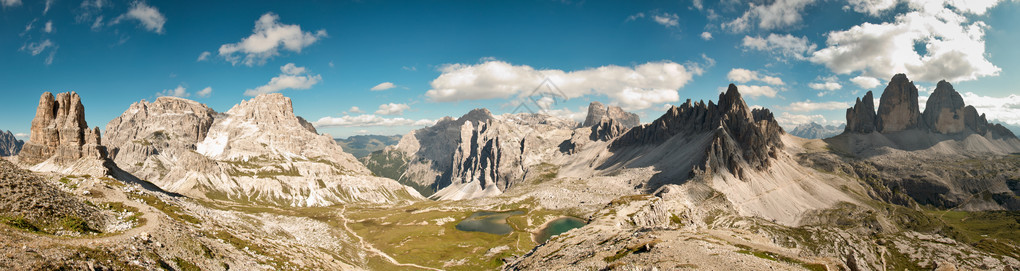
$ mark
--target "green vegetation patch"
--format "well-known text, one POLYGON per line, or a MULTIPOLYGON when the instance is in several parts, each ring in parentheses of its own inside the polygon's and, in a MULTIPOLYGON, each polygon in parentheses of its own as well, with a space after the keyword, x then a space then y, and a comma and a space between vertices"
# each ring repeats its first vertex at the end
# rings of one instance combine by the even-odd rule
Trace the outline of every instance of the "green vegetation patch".
POLYGON ((22 216, 12 217, 0 216, 0 222, 8 225, 12 227, 24 230, 31 232, 41 232, 41 230, 23 217, 22 216))
POLYGON ((202 222, 198 218, 185 214, 180 207, 166 203, 155 196, 147 194, 128 194, 129 198, 140 200, 148 205, 152 206, 165 213, 173 219, 194 224, 199 224, 202 222))
POLYGON ((70 215, 65 217, 60 221, 60 225, 63 229, 83 234, 92 233, 98 233, 99 231, 91 228, 85 221, 86 220, 76 216, 70 215))
POLYGON ((1020 259, 1020 212, 1014 211, 991 211, 975 212, 953 211, 929 211, 929 214, 940 219, 948 225, 950 230, 956 233, 952 237, 962 242, 967 243, 981 250, 1000 255, 1006 255, 1020 259))

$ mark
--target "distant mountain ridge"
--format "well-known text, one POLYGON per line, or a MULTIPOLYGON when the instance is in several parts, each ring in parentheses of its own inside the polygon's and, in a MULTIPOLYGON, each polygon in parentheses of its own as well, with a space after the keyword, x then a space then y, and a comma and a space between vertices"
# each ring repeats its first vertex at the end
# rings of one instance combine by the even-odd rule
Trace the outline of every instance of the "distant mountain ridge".
POLYGON ((846 124, 842 124, 839 126, 829 125, 823 126, 812 121, 811 123, 803 124, 796 126, 793 130, 789 131, 789 134, 803 138, 810 139, 819 139, 831 137, 842 133, 845 129, 846 124))
POLYGON ((21 140, 17 139, 14 134, 9 131, 0 131, 0 156, 13 156, 18 154, 25 143, 21 140))
POLYGON ((344 151, 352 154, 357 158, 365 157, 373 152, 383 150, 385 147, 395 145, 399 142, 401 135, 357 135, 344 138, 334 138, 335 141, 342 147, 344 151))

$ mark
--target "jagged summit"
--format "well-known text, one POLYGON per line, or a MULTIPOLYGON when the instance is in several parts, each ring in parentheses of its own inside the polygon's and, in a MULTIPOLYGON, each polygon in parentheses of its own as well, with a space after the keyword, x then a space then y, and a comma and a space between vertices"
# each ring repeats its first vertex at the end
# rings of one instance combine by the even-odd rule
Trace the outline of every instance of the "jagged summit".
POLYGON ((947 135, 969 132, 993 138, 1017 138, 1012 132, 999 124, 989 124, 984 114, 979 115, 974 107, 966 105, 962 97, 949 82, 943 80, 937 83, 936 88, 928 99, 924 112, 919 111, 918 95, 916 86, 903 74, 897 74, 892 79, 882 95, 877 114, 874 114, 873 97, 870 91, 862 98, 858 98, 854 106, 847 110, 847 126, 844 132, 866 134, 871 132, 890 133, 911 130, 918 130, 947 135))
POLYGON ((636 114, 624 111, 620 106, 606 106, 599 102, 595 101, 590 103, 585 120, 582 124, 582 127, 590 127, 589 140, 596 141, 607 141, 620 135, 627 130, 640 124, 640 117, 636 114))
POLYGON ((17 139, 14 134, 9 131, 0 131, 0 156, 13 156, 18 154, 25 143, 21 140, 17 139))
POLYGON ((108 170, 103 164, 107 156, 106 148, 102 144, 99 128, 89 129, 85 120, 84 109, 80 96, 75 92, 60 93, 54 97, 52 93, 46 92, 41 95, 35 118, 32 123, 30 139, 24 146, 19 156, 19 162, 35 166, 33 170, 54 171, 65 171, 70 168, 77 168, 77 171, 92 173, 99 176, 107 174, 108 170))
POLYGON ((705 161, 696 165, 697 169, 712 172, 716 170, 725 170, 739 177, 743 175, 744 170, 740 165, 745 164, 758 171, 767 168, 783 146, 781 136, 784 132, 768 109, 750 109, 744 101, 735 85, 730 84, 726 92, 719 95, 719 105, 711 101, 706 104, 700 101, 694 104, 690 99, 679 107, 673 106, 662 116, 651 123, 636 127, 614 140, 608 148, 612 151, 618 151, 627 147, 660 144, 678 135, 689 137, 712 132, 710 143, 704 148, 705 161))

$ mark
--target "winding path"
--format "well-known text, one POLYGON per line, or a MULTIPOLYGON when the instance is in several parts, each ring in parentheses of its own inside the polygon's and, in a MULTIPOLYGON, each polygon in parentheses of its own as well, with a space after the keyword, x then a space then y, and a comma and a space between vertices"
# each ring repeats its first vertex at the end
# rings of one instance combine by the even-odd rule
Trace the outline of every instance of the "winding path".
POLYGON ((421 269, 437 271, 443 271, 440 269, 432 268, 419 265, 415 264, 405 263, 401 263, 396 260, 384 252, 377 249, 373 246, 367 242, 359 235, 348 227, 348 220, 345 215, 346 209, 346 205, 338 214, 339 218, 343 221, 342 225, 346 231, 355 236, 359 240, 359 244, 366 250, 376 254, 387 260, 391 263, 398 266, 413 267, 421 269))

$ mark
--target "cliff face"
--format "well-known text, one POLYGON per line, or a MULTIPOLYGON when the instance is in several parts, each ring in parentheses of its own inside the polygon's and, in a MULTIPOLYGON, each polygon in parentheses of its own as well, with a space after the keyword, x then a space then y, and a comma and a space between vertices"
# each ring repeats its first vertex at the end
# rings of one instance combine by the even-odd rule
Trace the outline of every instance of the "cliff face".
POLYGON ((613 152, 629 147, 662 143, 676 136, 691 136, 707 133, 712 133, 709 146, 704 149, 706 159, 695 168, 708 173, 726 171, 743 178, 745 169, 742 165, 748 165, 751 169, 760 170, 767 168, 783 147, 781 136, 784 132, 768 109, 750 109, 743 100, 736 86, 731 84, 725 93, 720 94, 718 106, 711 101, 707 104, 702 102, 694 103, 690 100, 678 107, 673 107, 662 116, 651 123, 633 128, 612 142, 608 148, 613 152))
POLYGON ((986 116, 978 113, 974 107, 966 105, 961 95, 946 81, 940 81, 927 102, 923 114, 919 109, 917 89, 904 74, 897 74, 891 80, 882 96, 877 114, 873 114, 872 95, 870 91, 851 108, 847 110, 847 126, 844 132, 859 133, 870 133, 874 131, 882 133, 889 133, 917 129, 942 134, 956 134, 970 131, 977 134, 994 138, 1017 138, 1013 133, 1001 125, 988 123, 986 116))
POLYGON ((894 132, 923 127, 918 99, 918 91, 915 85, 907 78, 905 74, 898 74, 893 77, 881 96, 877 114, 876 125, 877 131, 885 133, 894 132))
POLYGON ((102 146, 100 133, 98 128, 88 129, 80 96, 76 92, 61 93, 54 97, 50 92, 45 92, 40 98, 36 115, 32 122, 30 139, 23 148, 19 156, 22 163, 33 165, 52 159, 54 164, 58 166, 66 166, 74 163, 82 158, 101 160, 106 158, 106 148, 102 146))

